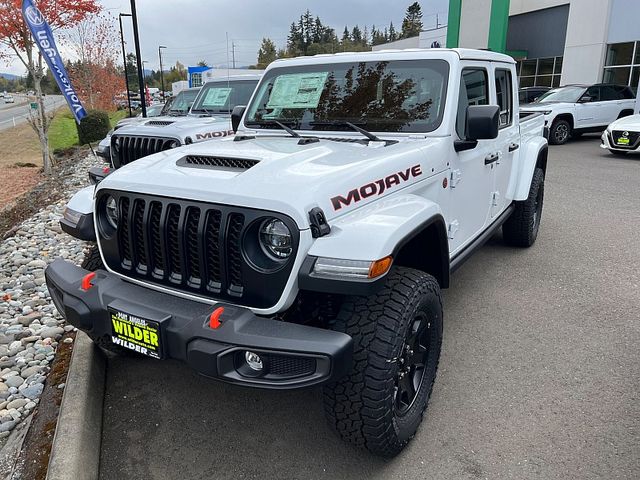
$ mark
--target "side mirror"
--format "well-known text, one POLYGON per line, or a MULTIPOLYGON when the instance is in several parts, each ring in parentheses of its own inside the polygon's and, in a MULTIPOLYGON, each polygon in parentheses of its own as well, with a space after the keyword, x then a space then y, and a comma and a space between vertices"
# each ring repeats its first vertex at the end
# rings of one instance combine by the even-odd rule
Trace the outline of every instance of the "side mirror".
POLYGON ((467 107, 467 140, 495 139, 498 135, 499 127, 499 118, 500 110, 498 105, 473 105, 467 107))
POLYGON ((477 147, 477 140, 497 138, 499 129, 499 122, 500 108, 496 105, 471 105, 467 107, 467 116, 466 139, 462 140, 456 140, 454 143, 454 149, 458 152, 472 149, 477 147))
POLYGON ((578 103, 588 103, 593 101, 593 97, 592 97, 588 95, 584 95, 579 99, 578 103))
POLYGON ((234 107, 231 114, 231 118, 232 130, 237 133, 242 118, 245 112, 246 108, 246 106, 237 106, 235 107, 234 107))

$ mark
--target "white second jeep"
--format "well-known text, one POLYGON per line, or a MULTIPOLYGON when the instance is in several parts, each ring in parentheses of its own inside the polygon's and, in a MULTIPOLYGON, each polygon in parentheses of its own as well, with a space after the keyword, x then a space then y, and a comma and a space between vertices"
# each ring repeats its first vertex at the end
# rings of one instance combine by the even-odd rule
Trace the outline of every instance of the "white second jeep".
POLYGON ((486 51, 431 49, 340 54, 275 61, 267 70, 247 108, 237 107, 233 116, 236 138, 193 145, 152 155, 122 167, 95 186, 92 214, 67 213, 65 230, 80 237, 91 228, 98 242, 81 267, 56 259, 46 270, 47 284, 55 305, 70 323, 87 333, 99 346, 117 353, 132 351, 157 359, 180 359, 205 376, 239 385, 271 389, 290 389, 322 384, 327 418, 342 438, 382 456, 396 456, 415 434, 428 403, 440 355, 443 326, 441 289, 448 287, 451 273, 501 227, 506 243, 527 248, 535 242, 541 220, 547 152, 542 115, 519 118, 516 71, 511 57, 486 51))

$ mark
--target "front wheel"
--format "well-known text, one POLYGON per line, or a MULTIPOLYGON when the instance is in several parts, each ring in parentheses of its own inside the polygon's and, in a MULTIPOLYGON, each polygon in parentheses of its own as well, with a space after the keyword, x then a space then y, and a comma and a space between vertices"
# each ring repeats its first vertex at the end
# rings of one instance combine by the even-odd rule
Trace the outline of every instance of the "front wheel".
POLYGON ((571 126, 567 120, 559 119, 554 121, 551 127, 549 134, 549 142, 553 145, 561 145, 565 144, 568 140, 570 136, 571 132, 571 126))
POLYGON ((378 294, 367 297, 350 297, 345 300, 335 322, 335 329, 350 334, 354 343, 353 363, 350 374, 324 388, 325 413, 329 422, 343 440, 364 447, 374 454, 389 457, 397 455, 414 436, 426 409, 436 374, 441 349, 443 320, 442 303, 439 285, 435 278, 423 272, 406 268, 395 267, 389 274, 384 287, 378 294))

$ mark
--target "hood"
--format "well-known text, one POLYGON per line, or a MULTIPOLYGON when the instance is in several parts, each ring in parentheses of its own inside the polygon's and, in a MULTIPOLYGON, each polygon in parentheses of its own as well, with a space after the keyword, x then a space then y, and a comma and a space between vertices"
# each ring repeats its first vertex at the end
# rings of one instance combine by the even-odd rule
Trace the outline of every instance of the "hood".
POLYGON ((640 132, 640 114, 636 114, 621 118, 611 123, 608 128, 609 131, 616 130, 626 130, 636 132, 640 132))
POLYGON ((562 106, 568 106, 573 104, 565 102, 543 102, 541 103, 530 103, 526 104, 521 107, 521 111, 530 112, 538 112, 550 110, 555 107, 562 106))
POLYGON ((297 138, 282 136, 264 136, 242 141, 224 140, 183 147, 149 156, 125 166, 112 174, 99 184, 99 189, 110 188, 142 193, 269 210, 284 213, 293 218, 301 228, 308 228, 308 212, 315 207, 321 207, 328 220, 332 219, 445 170, 448 144, 442 137, 425 140, 406 137, 397 143, 387 146, 382 142, 356 143, 343 136, 340 141, 322 139, 318 142, 300 145, 297 138), (219 166, 205 167, 185 164, 188 156, 211 157, 226 164, 230 160, 248 160, 242 169, 232 169, 219 166))
POLYGON ((205 140, 232 135, 230 118, 225 116, 207 117, 185 116, 187 117, 169 117, 163 116, 148 119, 144 119, 144 122, 120 128, 114 133, 118 136, 129 135, 155 137, 175 138, 180 140, 184 145, 188 136, 193 143, 205 140))

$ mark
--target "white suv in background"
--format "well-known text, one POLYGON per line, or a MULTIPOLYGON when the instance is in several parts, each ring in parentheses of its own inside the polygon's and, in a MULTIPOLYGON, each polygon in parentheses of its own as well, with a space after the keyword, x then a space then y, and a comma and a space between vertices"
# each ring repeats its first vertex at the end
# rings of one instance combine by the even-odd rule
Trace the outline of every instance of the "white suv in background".
POLYGON ((549 129, 549 144, 560 145, 566 143, 570 137, 577 137, 584 133, 601 132, 612 122, 619 118, 633 114, 635 102, 635 97, 629 86, 609 84, 597 84, 595 85, 570 85, 553 89, 543 94, 534 102, 521 109, 523 112, 536 113, 543 113, 545 117, 545 124, 549 129))

